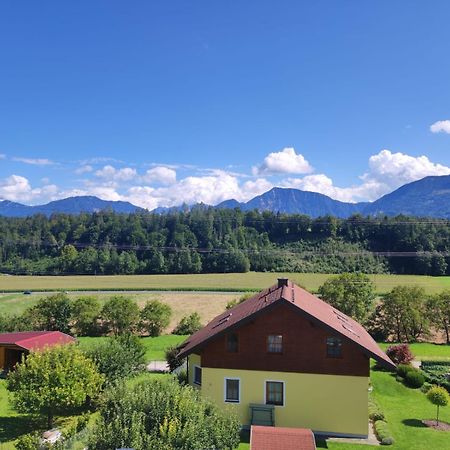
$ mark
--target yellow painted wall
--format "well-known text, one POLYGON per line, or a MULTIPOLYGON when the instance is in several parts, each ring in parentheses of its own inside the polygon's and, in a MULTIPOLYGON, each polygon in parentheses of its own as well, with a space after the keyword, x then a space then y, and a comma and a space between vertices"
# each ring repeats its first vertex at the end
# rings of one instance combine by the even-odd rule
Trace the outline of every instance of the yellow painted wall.
POLYGON ((0 369, 3 369, 5 365, 5 359, 6 355, 4 354, 6 353, 5 348, 1 347, 0 348, 0 369))
POLYGON ((207 396, 221 406, 228 405, 232 406, 238 414, 243 425, 249 425, 250 418, 249 411, 249 403, 264 404, 265 380, 285 381, 285 406, 275 406, 275 425, 286 427, 301 427, 310 428, 315 431, 356 435, 368 435, 368 378, 362 377, 261 371, 202 368, 202 395, 207 396), (224 377, 240 378, 241 399, 239 404, 228 403, 224 402, 224 377))
MULTIPOLYGON (((197 366, 201 366, 201 359, 200 355, 196 354, 190 354, 188 357, 188 383, 194 386, 198 386, 193 384, 194 372, 194 366, 197 365, 197 366)), ((203 372, 202 375, 203 377, 203 372)))

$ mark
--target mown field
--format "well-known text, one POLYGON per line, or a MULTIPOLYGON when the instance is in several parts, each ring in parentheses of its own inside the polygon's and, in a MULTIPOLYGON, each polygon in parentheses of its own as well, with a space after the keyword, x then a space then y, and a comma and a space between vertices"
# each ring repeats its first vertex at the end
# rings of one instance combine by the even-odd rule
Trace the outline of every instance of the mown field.
MULTIPOLYGON (((332 274, 300 273, 272 273, 251 272, 247 273, 213 274, 163 275, 76 276, 18 276, 0 275, 0 292, 19 292, 27 290, 37 291, 66 290, 85 290, 89 291, 98 290, 197 290, 220 291, 235 291, 258 290, 275 284, 278 277, 287 277, 309 290, 314 292, 332 274)), ((450 277, 437 277, 410 275, 369 275, 376 287, 378 293, 383 294, 399 284, 404 284, 420 286, 430 293, 436 292, 446 288, 450 288, 450 277)))

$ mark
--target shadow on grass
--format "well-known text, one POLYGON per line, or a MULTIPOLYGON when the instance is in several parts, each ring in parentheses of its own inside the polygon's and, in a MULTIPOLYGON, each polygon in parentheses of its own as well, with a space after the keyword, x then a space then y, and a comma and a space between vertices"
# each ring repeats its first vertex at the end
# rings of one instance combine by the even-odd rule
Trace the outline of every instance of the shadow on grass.
POLYGON ((406 419, 402 420, 402 422, 404 425, 417 428, 426 428, 426 425, 423 424, 421 420, 415 419, 406 419))
POLYGON ((326 449, 328 448, 326 440, 322 439, 317 439, 316 437, 316 448, 322 448, 326 449))
POLYGON ((12 416, 6 417, 2 416, 4 417, 0 417, 0 442, 5 442, 17 439, 20 436, 31 432, 43 426, 42 420, 31 416, 12 416))

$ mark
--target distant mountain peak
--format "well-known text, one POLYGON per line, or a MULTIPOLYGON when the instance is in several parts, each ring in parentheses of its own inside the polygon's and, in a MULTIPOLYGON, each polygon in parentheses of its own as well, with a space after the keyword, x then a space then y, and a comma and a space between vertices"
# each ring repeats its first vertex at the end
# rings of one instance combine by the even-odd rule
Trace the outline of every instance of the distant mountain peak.
POLYGON ((15 217, 24 217, 39 214, 49 215, 58 213, 71 214, 89 213, 98 212, 104 210, 111 210, 120 213, 132 213, 145 210, 128 202, 103 200, 94 196, 75 196, 53 201, 43 205, 30 206, 7 201, 0 202, 0 215, 15 217))

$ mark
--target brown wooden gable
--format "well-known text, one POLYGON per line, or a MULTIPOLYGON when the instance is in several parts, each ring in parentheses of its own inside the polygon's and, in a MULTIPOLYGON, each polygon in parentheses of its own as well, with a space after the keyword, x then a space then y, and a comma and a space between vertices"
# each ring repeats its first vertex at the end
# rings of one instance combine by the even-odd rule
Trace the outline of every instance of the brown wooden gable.
POLYGON ((328 337, 342 337, 337 333, 327 329, 293 309, 287 302, 276 304, 254 316, 247 322, 231 329, 227 333, 221 334, 210 340, 200 349, 202 367, 255 370, 344 375, 359 376, 369 376, 369 358, 354 342, 342 338, 342 358, 327 358, 327 350, 326 341, 328 337), (267 353, 267 335, 283 335, 283 350, 282 354, 267 353), (235 333, 238 337, 238 352, 229 352, 227 348, 227 337, 229 333, 235 333))

